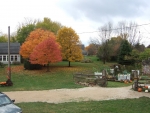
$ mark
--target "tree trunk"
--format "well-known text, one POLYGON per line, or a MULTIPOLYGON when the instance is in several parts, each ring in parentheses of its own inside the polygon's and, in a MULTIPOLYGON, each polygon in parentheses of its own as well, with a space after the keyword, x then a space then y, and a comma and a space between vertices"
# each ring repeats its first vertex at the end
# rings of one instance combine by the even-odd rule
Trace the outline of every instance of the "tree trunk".
POLYGON ((103 63, 104 65, 106 61, 104 57, 103 59, 103 63))
POLYGON ((70 66, 70 60, 69 62, 69 68, 70 66))
POLYGON ((48 62, 47 67, 47 72, 49 72, 50 71, 49 64, 48 62))

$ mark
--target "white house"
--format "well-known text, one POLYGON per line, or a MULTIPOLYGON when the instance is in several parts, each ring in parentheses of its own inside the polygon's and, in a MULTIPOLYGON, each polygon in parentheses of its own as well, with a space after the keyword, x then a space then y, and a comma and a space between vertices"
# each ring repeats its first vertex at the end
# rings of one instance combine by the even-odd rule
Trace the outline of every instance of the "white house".
MULTIPOLYGON (((16 62, 21 62, 20 53, 19 55, 20 47, 20 43, 10 43, 10 61, 11 63, 16 62)), ((0 62, 5 63, 3 64, 8 64, 8 43, 0 43, 0 62)))

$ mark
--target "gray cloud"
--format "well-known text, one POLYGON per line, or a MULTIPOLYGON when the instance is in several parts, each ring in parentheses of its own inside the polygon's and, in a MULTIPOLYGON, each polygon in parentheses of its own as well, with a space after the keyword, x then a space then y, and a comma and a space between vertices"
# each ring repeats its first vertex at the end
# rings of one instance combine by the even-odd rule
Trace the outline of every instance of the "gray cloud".
POLYGON ((100 22, 109 21, 116 17, 121 18, 126 18, 124 19, 133 18, 138 18, 144 16, 145 12, 145 10, 143 9, 147 8, 147 12, 149 9, 148 9, 150 1, 146 0, 66 0, 65 2, 61 2, 59 5, 62 9, 63 10, 73 17, 75 19, 80 19, 84 16, 89 19, 96 22, 100 22))

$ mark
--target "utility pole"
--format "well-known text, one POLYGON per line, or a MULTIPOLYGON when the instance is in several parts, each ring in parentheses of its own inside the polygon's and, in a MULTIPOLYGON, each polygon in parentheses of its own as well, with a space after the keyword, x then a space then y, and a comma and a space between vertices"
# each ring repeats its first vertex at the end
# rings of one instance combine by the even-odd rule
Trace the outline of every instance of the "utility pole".
POLYGON ((7 71, 9 79, 11 80, 11 73, 10 60, 10 26, 8 26, 8 67, 7 71))

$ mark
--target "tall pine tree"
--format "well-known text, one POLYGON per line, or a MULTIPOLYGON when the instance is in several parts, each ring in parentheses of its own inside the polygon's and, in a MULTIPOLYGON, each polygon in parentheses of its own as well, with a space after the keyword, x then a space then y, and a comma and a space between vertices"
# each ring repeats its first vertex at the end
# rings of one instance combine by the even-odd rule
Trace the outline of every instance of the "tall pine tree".
POLYGON ((125 57, 126 56, 132 56, 130 54, 132 50, 131 46, 127 40, 123 40, 121 44, 119 53, 118 58, 118 63, 123 65, 130 64, 131 64, 131 61, 130 60, 126 60, 125 57))

